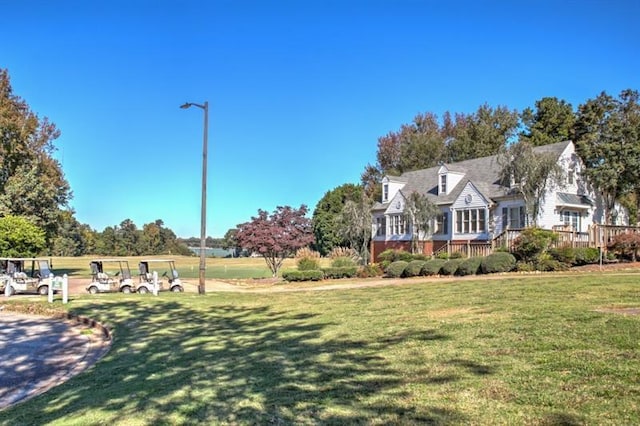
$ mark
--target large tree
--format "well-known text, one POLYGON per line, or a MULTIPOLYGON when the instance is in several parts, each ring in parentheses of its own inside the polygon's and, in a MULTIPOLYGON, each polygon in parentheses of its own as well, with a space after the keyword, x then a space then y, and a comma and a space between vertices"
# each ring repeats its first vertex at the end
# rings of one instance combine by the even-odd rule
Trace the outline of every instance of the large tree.
POLYGON ((503 106, 495 108, 485 104, 480 106, 475 113, 467 116, 458 115, 450 131, 451 136, 448 140, 446 161, 455 162, 487 156, 495 155, 515 137, 519 122, 518 112, 503 106))
POLYGON ((33 257, 41 254, 45 247, 45 234, 43 230, 25 218, 11 215, 0 217, 0 255, 4 257, 33 257))
POLYGON ((524 199, 527 216, 526 223, 535 226, 542 209, 542 202, 547 191, 555 186, 561 186, 564 181, 564 173, 555 156, 549 153, 536 153, 529 142, 523 140, 502 149, 496 158, 500 169, 500 178, 503 184, 508 188, 508 192, 521 195, 524 199))
POLYGON ((375 198, 380 180, 384 174, 399 174, 408 171, 432 167, 440 161, 445 151, 445 140, 446 136, 440 126, 436 115, 432 113, 425 113, 416 115, 410 124, 403 124, 398 131, 388 133, 378 139, 377 161, 375 165, 367 165, 361 177, 365 192, 370 198, 375 198))
POLYGON ((350 200, 357 201, 362 197, 363 191, 361 186, 352 184, 344 184, 329 191, 320 199, 312 215, 312 223, 315 240, 314 247, 321 255, 325 256, 335 247, 341 246, 343 247, 348 246, 349 242, 342 236, 339 229, 340 225, 339 221, 339 217, 346 202, 350 200))
POLYGON ((577 151, 585 165, 584 173, 589 181, 600 191, 604 198, 606 223, 616 224, 615 203, 624 195, 639 188, 640 174, 640 108, 638 102, 638 92, 633 90, 624 90, 617 99, 603 92, 598 96, 579 106, 575 129, 575 140, 577 151))
POLYGON ((314 241, 311 221, 305 216, 308 210, 307 205, 302 205, 297 209, 287 206, 278 206, 274 212, 270 213, 260 209, 257 217, 252 217, 251 221, 238 225, 238 230, 236 234, 236 239, 242 248, 262 256, 265 260, 274 277, 276 276, 285 258, 292 256, 299 248, 307 246, 314 241))
POLYGON ((60 134, 56 126, 45 118, 41 119, 32 111, 24 100, 13 94, 7 70, 0 69, 0 215, 15 215, 24 216, 45 231, 47 240, 51 242, 56 234, 65 207, 71 196, 71 192, 58 161, 51 156, 55 150, 53 142, 60 134))
POLYGON ((521 118, 524 129, 520 134, 520 139, 526 141, 534 146, 546 145, 569 140, 572 138, 573 127, 575 123, 575 114, 571 105, 568 103, 555 97, 545 97, 535 102, 535 110, 527 107, 521 114, 521 118))

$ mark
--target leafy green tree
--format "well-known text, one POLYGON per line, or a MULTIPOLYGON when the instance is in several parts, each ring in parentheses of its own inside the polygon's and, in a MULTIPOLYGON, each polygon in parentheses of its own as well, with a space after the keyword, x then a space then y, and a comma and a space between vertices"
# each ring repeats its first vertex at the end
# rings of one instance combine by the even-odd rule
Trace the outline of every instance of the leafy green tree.
POLYGON ((431 223, 438 213, 438 208, 425 196, 416 192, 412 192, 407 198, 404 211, 407 219, 411 226, 412 235, 411 246, 412 253, 422 253, 422 247, 419 243, 421 236, 424 237, 430 231, 431 223))
POLYGON ((359 200, 363 194, 362 186, 351 184, 344 184, 329 191, 320 199, 312 215, 312 225, 315 238, 314 248, 322 255, 326 256, 334 247, 347 246, 349 242, 344 239, 339 230, 340 224, 338 220, 346 202, 350 200, 354 201, 359 200))
POLYGON ((373 203, 363 194, 358 201, 347 200, 339 216, 339 235, 348 242, 349 247, 353 248, 358 251, 359 256, 365 264, 369 261, 369 243, 371 239, 372 226, 371 217, 371 210, 373 203))
POLYGON ((542 202, 548 189, 562 185, 564 181, 564 173, 556 158, 551 153, 536 153, 529 142, 523 140, 502 149, 497 158, 500 169, 500 178, 504 185, 509 188, 508 193, 521 195, 525 202, 527 217, 527 223, 535 226, 542 209, 542 202))
POLYGON ((28 217, 33 223, 45 231, 47 242, 52 241, 58 229, 63 210, 71 197, 71 192, 58 161, 52 157, 55 148, 53 141, 61 135, 54 124, 49 122, 47 118, 41 119, 30 110, 26 102, 13 93, 7 70, 0 69, 0 215, 15 215, 28 217))
POLYGON ((222 248, 226 250, 233 250, 234 257, 239 257, 242 251, 236 236, 238 229, 234 228, 228 230, 223 237, 223 241, 222 248))
POLYGON ((61 215, 61 221, 58 232, 52 242, 50 253, 56 256, 81 256, 87 254, 91 254, 95 252, 95 232, 88 225, 79 223, 75 218, 72 211, 64 211, 61 215))
POLYGON ((46 245, 45 234, 43 230, 24 217, 9 215, 0 218, 0 254, 4 257, 33 257, 43 252, 46 245))
POLYGON ((517 111, 501 106, 493 109, 488 104, 484 104, 473 114, 466 116, 459 115, 450 131, 451 135, 447 147, 447 161, 455 162, 487 156, 496 155, 515 136, 519 123, 519 116, 517 111))
POLYGON ((546 145, 573 139, 572 138, 573 127, 575 123, 576 116, 571 105, 555 97, 545 97, 535 102, 535 111, 530 108, 526 108, 521 114, 521 119, 524 126, 525 130, 520 133, 520 139, 526 141, 534 146, 546 145))
POLYGON ((638 191, 640 178, 640 108, 638 104, 638 92, 633 90, 624 90, 617 99, 603 92, 598 96, 579 106, 575 129, 575 141, 577 151, 585 165, 584 175, 603 195, 605 202, 605 223, 616 224, 615 202, 631 191, 638 191))

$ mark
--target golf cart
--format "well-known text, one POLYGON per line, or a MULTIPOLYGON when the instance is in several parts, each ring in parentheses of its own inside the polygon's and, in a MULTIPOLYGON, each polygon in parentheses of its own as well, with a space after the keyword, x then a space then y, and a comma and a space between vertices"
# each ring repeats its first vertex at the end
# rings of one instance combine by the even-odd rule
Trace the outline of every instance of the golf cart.
POLYGON ((86 287, 87 291, 91 294, 114 292, 132 293, 135 290, 128 262, 127 260, 115 259, 97 259, 90 262, 92 280, 86 287), (115 271, 110 274, 105 271, 105 266, 115 271))
POLYGON ((152 292, 154 283, 153 280, 152 267, 161 265, 169 269, 169 271, 165 271, 161 276, 168 280, 168 285, 164 286, 164 281, 160 278, 158 278, 159 291, 183 292, 184 290, 173 260, 159 259, 149 259, 140 261, 138 266, 140 272, 138 285, 136 291, 140 293, 147 293, 152 292))
POLYGON ((42 295, 47 295, 51 284, 51 270, 49 260, 42 258, 2 258, 0 261, 0 291, 5 292, 6 287, 9 286, 8 292, 9 296, 18 293, 36 293, 42 295))

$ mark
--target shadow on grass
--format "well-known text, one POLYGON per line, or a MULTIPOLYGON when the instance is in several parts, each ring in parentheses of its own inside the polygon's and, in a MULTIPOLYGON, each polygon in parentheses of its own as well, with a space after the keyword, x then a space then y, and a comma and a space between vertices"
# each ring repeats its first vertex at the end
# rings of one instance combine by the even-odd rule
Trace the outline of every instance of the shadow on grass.
MULTIPOLYGON (((267 307, 247 307, 211 304, 197 310, 189 305, 190 298, 169 298, 150 301, 133 300, 97 301, 73 312, 109 323, 116 333, 112 350, 90 371, 25 404, 0 413, 7 424, 36 424, 82 417, 88 411, 95 410, 94 423, 126 423, 128 417, 142 413, 147 424, 201 423, 266 424, 424 423, 429 424, 459 423, 468 420, 461 414, 443 406, 415 407, 402 389, 406 381, 402 373, 379 353, 412 338, 434 343, 448 337, 434 332, 416 335, 401 335, 380 341, 351 339, 345 336, 330 338, 323 335, 323 329, 333 326, 319 315, 284 312, 267 307)), ((482 366, 465 365, 473 370, 484 370, 482 366)))

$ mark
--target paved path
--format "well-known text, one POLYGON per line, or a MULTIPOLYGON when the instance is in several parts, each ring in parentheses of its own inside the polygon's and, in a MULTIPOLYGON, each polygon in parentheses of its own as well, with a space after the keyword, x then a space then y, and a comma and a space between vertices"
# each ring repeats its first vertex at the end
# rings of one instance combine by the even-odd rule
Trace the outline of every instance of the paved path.
POLYGON ((89 329, 61 319, 12 313, 0 310, 0 409, 42 393, 74 376, 95 363, 108 350, 109 344, 99 334, 87 331, 89 329))

